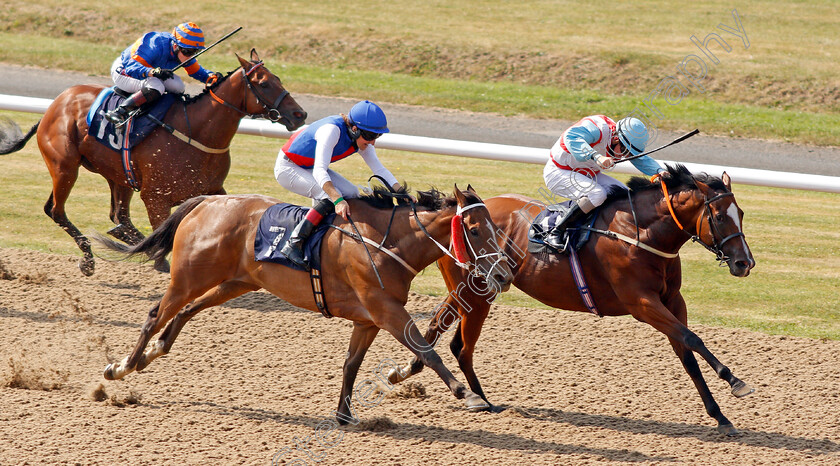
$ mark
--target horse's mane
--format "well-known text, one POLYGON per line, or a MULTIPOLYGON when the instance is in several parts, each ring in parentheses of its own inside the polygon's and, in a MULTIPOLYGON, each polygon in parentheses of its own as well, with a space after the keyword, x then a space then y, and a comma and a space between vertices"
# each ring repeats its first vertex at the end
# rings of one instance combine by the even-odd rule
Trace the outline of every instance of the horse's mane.
MULTIPOLYGON (((426 208, 432 211, 437 211, 443 208, 453 207, 457 205, 457 199, 453 196, 446 196, 433 186, 429 191, 417 191, 417 206, 426 208)), ((374 188, 372 193, 363 195, 358 198, 360 200, 375 208, 389 208, 393 207, 395 198, 388 188, 382 186, 378 186, 374 188)), ((477 195, 470 191, 462 191, 468 202, 472 203, 481 201, 477 195)), ((408 194, 408 187, 404 185, 395 193, 400 194, 408 194)), ((407 203, 397 201, 402 205, 407 205, 407 203)))
POLYGON ((204 88, 202 92, 193 96, 185 97, 185 104, 188 105, 193 103, 204 97, 206 95, 212 90, 214 90, 226 80, 235 72, 239 70, 242 67, 239 67, 229 72, 224 76, 216 80, 216 82, 211 85, 204 88))
MULTIPOLYGON (((663 182, 670 192, 674 192, 685 189, 696 189, 695 180, 700 181, 708 185, 713 189, 718 190, 727 191, 724 183, 720 178, 709 175, 705 173, 693 174, 682 164, 676 164, 674 165, 666 164, 666 167, 668 175, 658 178, 663 182)), ((659 183, 653 183, 646 177, 637 176, 630 179, 627 184, 632 196, 642 192, 661 189, 659 183)), ((627 199, 627 191, 617 186, 610 189, 606 202, 610 202, 617 199, 627 199)))

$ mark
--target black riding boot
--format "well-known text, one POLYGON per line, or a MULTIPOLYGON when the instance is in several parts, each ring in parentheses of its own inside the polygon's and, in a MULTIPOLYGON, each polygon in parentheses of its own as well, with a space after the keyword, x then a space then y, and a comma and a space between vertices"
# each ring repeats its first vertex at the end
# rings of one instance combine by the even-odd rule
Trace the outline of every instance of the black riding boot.
POLYGON ((305 261, 304 246, 308 238, 312 233, 320 222, 322 218, 334 212, 334 205, 330 199, 324 199, 319 202, 309 214, 296 226, 292 233, 291 237, 284 247, 280 251, 286 258, 307 270, 311 270, 309 264, 305 261))
POLYGON ((577 204, 573 204, 572 208, 567 212, 554 228, 550 231, 545 240, 548 245, 559 251, 562 251, 565 245, 563 241, 564 232, 565 232, 569 225, 584 218, 587 214, 577 204))
POLYGON ((105 118, 109 121, 117 125, 122 124, 126 119, 131 111, 148 102, 154 101, 161 95, 157 90, 144 88, 136 92, 127 98, 115 109, 105 114, 105 118))

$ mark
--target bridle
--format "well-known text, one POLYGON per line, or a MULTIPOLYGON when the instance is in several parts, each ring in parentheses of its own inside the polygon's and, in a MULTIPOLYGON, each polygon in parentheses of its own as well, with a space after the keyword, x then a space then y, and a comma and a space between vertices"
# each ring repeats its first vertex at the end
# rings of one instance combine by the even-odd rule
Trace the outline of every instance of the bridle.
POLYGON ((209 93, 213 99, 227 107, 231 108, 244 115, 252 117, 262 116, 271 121, 276 122, 280 121, 281 117, 278 106, 290 93, 284 88, 282 93, 275 99, 273 103, 269 103, 268 99, 263 96, 251 82, 249 76, 257 69, 264 66, 264 61, 259 61, 252 66, 250 70, 246 72, 243 66, 241 70, 248 90, 255 96, 258 102, 263 108, 265 112, 257 114, 248 113, 218 97, 210 88, 209 93))
POLYGON ((730 261, 730 258, 723 253, 722 248, 725 243, 734 238, 739 237, 745 237, 744 233, 740 231, 727 236, 718 242, 718 237, 722 236, 719 231, 714 221, 712 221, 713 215, 710 208, 711 204, 723 198, 735 195, 731 192, 720 193, 709 199, 704 195, 704 211, 698 216, 694 235, 686 230, 677 218, 671 202, 670 197, 665 182, 660 179, 659 173, 651 178, 651 183, 659 179, 661 186, 671 217, 682 231, 689 235, 693 242, 698 242, 715 255, 721 266, 730 261), (709 228, 712 238, 712 244, 710 245, 703 241, 700 237, 702 225, 702 220, 705 215, 708 219, 709 228))

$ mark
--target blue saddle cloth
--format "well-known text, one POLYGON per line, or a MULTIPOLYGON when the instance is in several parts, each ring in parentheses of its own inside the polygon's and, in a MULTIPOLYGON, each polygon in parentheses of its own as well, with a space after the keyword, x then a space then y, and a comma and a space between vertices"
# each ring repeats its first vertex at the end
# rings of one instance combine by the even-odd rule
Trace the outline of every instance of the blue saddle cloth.
MULTIPOLYGON (((104 114, 114 109, 126 98, 115 92, 115 87, 109 87, 100 92, 89 110, 86 119, 89 128, 88 133, 105 146, 118 151, 124 148, 123 141, 126 125, 117 130, 114 124, 104 118, 104 114)), ((151 104, 147 111, 143 112, 133 119, 128 140, 128 149, 132 148, 140 142, 159 126, 159 125, 146 115, 151 115, 162 121, 166 113, 177 98, 175 95, 167 93, 151 104)))
MULTIPOLYGON (((545 244, 544 239, 554 228, 560 221, 567 211, 571 209, 572 205, 572 201, 566 201, 566 202, 549 206, 537 215, 532 222, 528 233, 529 243, 528 248, 530 252, 537 252, 552 251, 554 250, 545 244)), ((568 225, 564 238, 571 236, 569 243, 569 247, 579 250, 588 240, 591 235, 591 230, 580 228, 583 226, 591 227, 594 223, 598 216, 601 207, 595 209, 587 216, 583 219, 568 225)))
MULTIPOLYGON (((282 255, 280 251, 288 241, 295 226, 303 220, 309 208, 299 206, 286 203, 279 203, 268 208, 261 217, 254 244, 255 260, 278 263, 297 270, 305 270, 282 255)), ((304 257, 313 269, 321 269, 320 255, 320 248, 322 240, 334 218, 336 214, 331 214, 322 220, 320 224, 310 236, 307 241, 304 248, 304 257)))

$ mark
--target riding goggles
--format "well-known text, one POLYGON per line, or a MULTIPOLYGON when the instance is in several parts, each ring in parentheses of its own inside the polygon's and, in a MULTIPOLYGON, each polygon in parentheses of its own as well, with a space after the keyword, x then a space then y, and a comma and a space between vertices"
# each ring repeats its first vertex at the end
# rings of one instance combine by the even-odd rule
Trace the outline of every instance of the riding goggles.
POLYGON ((191 57, 198 53, 200 49, 196 49, 180 47, 178 48, 180 53, 187 57, 191 57))
POLYGON ((374 141, 381 136, 381 133, 369 132, 371 131, 364 130, 360 130, 360 137, 368 141, 374 141))

